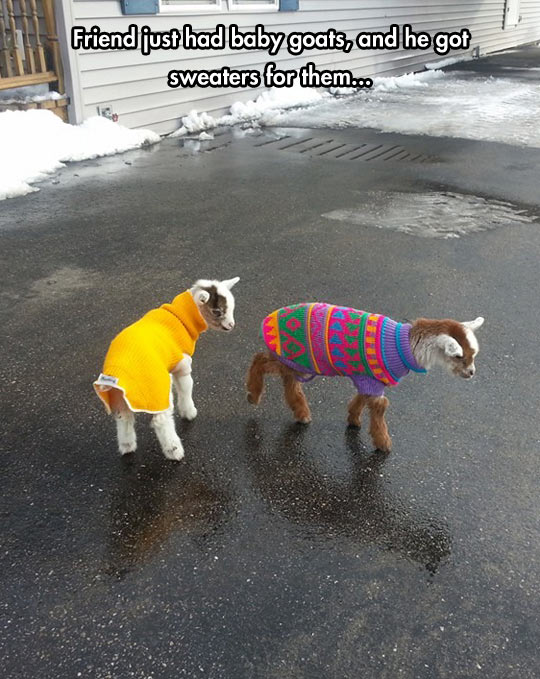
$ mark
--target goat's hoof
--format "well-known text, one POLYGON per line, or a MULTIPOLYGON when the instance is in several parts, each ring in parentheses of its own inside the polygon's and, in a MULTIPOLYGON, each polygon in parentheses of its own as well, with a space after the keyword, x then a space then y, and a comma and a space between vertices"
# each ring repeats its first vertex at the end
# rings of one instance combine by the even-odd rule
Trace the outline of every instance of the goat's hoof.
POLYGON ((359 419, 349 416, 348 419, 348 426, 352 428, 360 429, 361 427, 361 422, 359 419))
POLYGON ((136 442, 134 441, 132 442, 125 442, 119 443, 119 451, 121 455, 125 455, 136 451, 136 442))
POLYGON ((298 416, 295 418, 297 423, 303 424, 306 425, 312 422, 310 415, 306 415, 304 416, 298 416))
POLYGON ((163 452, 166 458, 172 460, 176 461, 180 461, 184 456, 184 451, 182 445, 176 445, 163 449, 163 452))
POLYGON ((375 449, 383 453, 388 454, 391 452, 392 448, 392 442, 390 438, 388 437, 389 438, 378 441, 374 441, 375 449))
POLYGON ((181 418, 191 421, 195 419, 197 415, 197 409, 194 404, 192 404, 185 407, 178 408, 178 412, 181 418))
POLYGON ((249 403, 253 405, 257 405, 259 404, 261 399, 261 394, 257 397, 255 397, 251 392, 247 392, 247 399, 249 403))

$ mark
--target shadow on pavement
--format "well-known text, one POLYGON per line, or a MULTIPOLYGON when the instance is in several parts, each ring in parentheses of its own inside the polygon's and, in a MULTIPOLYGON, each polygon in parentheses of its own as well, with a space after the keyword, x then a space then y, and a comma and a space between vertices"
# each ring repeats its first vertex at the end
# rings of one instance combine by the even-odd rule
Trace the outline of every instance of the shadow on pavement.
POLYGON ((132 456, 125 456, 122 461, 125 473, 113 494, 110 509, 110 525, 104 567, 105 574, 120 579, 154 558, 164 546, 172 534, 180 532, 191 537, 194 543, 219 530, 229 519, 232 506, 232 497, 204 476, 200 470, 190 468, 187 463, 168 463, 160 457, 145 464, 138 464, 132 456))
POLYGON ((370 543, 399 554, 421 564, 433 575, 451 553, 451 538, 448 528, 443 521, 431 515, 428 510, 406 507, 404 501, 392 492, 383 475, 387 456, 378 452, 368 454, 356 430, 350 428, 345 431, 345 448, 349 452, 353 471, 347 480, 336 479, 318 469, 305 442, 306 427, 298 424, 289 425, 282 430, 271 458, 261 452, 262 434, 257 420, 250 420, 245 427, 246 448, 252 451, 248 460, 254 474, 258 489, 270 511, 279 513, 291 523, 300 527, 306 537, 313 537, 313 532, 326 540, 343 536, 359 543, 370 543))

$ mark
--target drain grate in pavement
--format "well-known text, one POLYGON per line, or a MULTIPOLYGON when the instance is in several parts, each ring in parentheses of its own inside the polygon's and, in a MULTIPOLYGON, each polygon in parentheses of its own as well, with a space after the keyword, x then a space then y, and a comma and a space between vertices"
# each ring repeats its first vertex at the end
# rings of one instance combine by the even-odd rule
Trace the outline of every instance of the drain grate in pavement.
POLYGON ((300 154, 305 154, 311 157, 320 157, 354 161, 363 162, 377 161, 414 162, 420 163, 433 161, 434 158, 399 145, 366 143, 358 144, 342 143, 336 139, 322 139, 315 137, 305 137, 298 139, 287 135, 278 139, 270 139, 253 145, 257 147, 274 148, 281 151, 294 152, 300 154))

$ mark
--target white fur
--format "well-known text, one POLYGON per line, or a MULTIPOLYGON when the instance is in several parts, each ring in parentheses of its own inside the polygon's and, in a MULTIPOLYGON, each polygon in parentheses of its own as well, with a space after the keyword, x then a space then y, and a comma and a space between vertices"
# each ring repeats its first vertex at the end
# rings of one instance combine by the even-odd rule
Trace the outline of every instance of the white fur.
POLYGON ((184 451, 183 446, 175 428, 173 413, 173 409, 170 407, 167 411, 157 414, 152 417, 151 425, 154 429, 159 442, 165 457, 172 460, 181 460, 184 456, 184 451))
POLYGON ((119 451, 122 455, 136 451, 136 444, 135 417, 132 411, 126 406, 119 412, 115 412, 115 416, 117 431, 117 436, 119 451))
POLYGON ((479 316, 473 321, 467 322, 463 322, 462 325, 466 328, 472 331, 473 333, 483 325, 485 319, 483 317, 479 316))
POLYGON ((210 298, 210 294, 205 290, 198 289, 192 288, 192 295, 196 303, 201 304, 206 304, 210 298))
POLYGON ((452 337, 446 334, 441 334, 436 337, 436 342, 437 346, 443 350, 444 354, 450 357, 463 357, 463 350, 460 344, 452 337))
POLYGON ((438 342, 438 336, 432 335, 421 341, 419 341, 413 349, 413 354, 417 363, 425 369, 428 370, 436 365, 440 365, 446 367, 446 362, 444 359, 444 353, 439 349, 441 348, 438 342))
POLYGON ((195 301, 204 304, 209 301, 209 295, 207 291, 200 289, 215 286, 218 294, 224 297, 227 303, 227 311, 221 322, 222 327, 229 331, 233 329, 235 325, 234 318, 235 298, 230 291, 240 279, 238 276, 234 278, 222 281, 202 279, 197 280, 195 284, 190 290, 195 301))
POLYGON ((178 412, 181 417, 191 421, 197 416, 197 410, 192 399, 193 381, 191 374, 192 358, 186 355, 175 367, 172 374, 173 382, 176 388, 178 400, 177 407, 178 412))
MULTIPOLYGON (((429 336, 418 343, 413 349, 413 354, 417 362, 427 370, 437 365, 447 368, 451 372, 453 372, 453 364, 446 358, 463 357, 463 350, 461 346, 455 339, 448 335, 444 334, 429 336)), ((473 358, 478 354, 479 348, 478 340, 473 332, 484 324, 484 317, 478 317, 474 321, 462 323, 469 343, 473 352, 473 358)), ((465 367, 470 371, 468 376, 472 377, 475 373, 474 359, 470 365, 465 367)))

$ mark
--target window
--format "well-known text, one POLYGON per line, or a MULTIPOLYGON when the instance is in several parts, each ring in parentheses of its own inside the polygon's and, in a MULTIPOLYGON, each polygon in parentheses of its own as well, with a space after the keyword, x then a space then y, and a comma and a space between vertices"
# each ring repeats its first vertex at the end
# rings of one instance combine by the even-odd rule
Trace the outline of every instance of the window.
POLYGON ((185 11, 197 12, 210 11, 219 12, 223 10, 238 11, 271 11, 280 9, 280 0, 161 0, 161 11, 166 12, 177 13, 185 11))
POLYGON ((231 10, 271 10, 279 8, 279 0, 228 0, 229 8, 231 10))
POLYGON ((161 0, 161 10, 175 12, 193 10, 203 11, 207 10, 220 11, 222 7, 222 0, 161 0))

